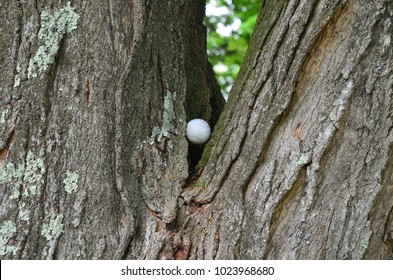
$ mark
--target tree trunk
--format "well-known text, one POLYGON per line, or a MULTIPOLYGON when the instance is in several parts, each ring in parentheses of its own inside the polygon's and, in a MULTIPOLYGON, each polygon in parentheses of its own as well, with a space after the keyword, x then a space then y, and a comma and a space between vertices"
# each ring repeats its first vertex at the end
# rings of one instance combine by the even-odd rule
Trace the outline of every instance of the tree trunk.
POLYGON ((223 102, 205 54, 204 1, 86 1, 70 4, 47 0, 31 3, 8 1, 0 5, 1 47, 0 154, 0 257, 20 259, 289 259, 393 259, 393 121, 392 28, 393 4, 390 0, 263 1, 255 30, 241 71, 218 122, 223 102), (185 138, 186 121, 194 118, 204 118, 215 128, 197 166, 192 158, 194 151, 185 138))

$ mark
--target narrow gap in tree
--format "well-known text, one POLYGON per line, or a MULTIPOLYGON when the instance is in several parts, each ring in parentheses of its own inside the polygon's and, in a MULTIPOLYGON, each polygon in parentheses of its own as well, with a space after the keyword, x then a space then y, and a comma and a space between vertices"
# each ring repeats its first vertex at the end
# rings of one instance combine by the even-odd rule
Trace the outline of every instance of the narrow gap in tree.
POLYGON ((203 150, 205 145, 189 144, 188 150, 189 160, 189 172, 191 177, 195 176, 197 174, 193 174, 198 163, 202 156, 203 150))
MULTIPOLYGON (((215 76, 218 83, 216 91, 221 93, 226 101, 227 97, 238 73, 250 40, 251 34, 256 22, 257 15, 259 11, 260 1, 256 0, 208 0, 206 7, 206 16, 204 22, 207 28, 207 52, 210 64, 212 65, 215 76)), ((197 167, 202 157, 206 142, 200 143, 195 143, 189 141, 188 155, 189 173, 189 180, 195 179, 198 175, 199 171, 197 167)), ((212 114, 209 119, 203 119, 209 123, 211 130, 213 130, 221 112, 223 104, 217 103, 217 99, 213 95, 211 101, 212 114)), ((197 118, 204 118, 202 114, 196 114, 197 118)), ((195 118, 195 116, 189 116, 189 120, 195 118)), ((193 99, 190 103, 194 104, 193 99)), ((216 84, 215 80, 212 84, 216 84)))
POLYGON ((239 71, 241 64, 249 43, 252 32, 256 22, 257 16, 260 6, 260 0, 207 0, 206 5, 206 11, 205 24, 207 28, 207 53, 221 89, 223 95, 226 101, 231 88, 239 71))

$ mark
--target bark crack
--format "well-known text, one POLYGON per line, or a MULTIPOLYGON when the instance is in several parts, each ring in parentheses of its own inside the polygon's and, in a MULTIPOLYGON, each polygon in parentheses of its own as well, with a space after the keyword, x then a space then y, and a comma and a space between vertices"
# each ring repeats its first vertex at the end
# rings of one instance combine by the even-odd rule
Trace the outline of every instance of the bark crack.
POLYGON ((274 249, 275 242, 274 237, 276 233, 277 228, 284 222, 288 221, 290 217, 291 213, 286 210, 288 205, 290 205, 298 192, 306 183, 306 170, 310 163, 304 166, 299 170, 298 175, 291 188, 284 193, 276 204, 272 212, 269 224, 269 234, 267 242, 263 256, 263 259, 267 259, 270 254, 274 249))
POLYGON ((3 162, 4 162, 8 155, 10 146, 12 141, 13 141, 14 137, 15 131, 16 130, 12 129, 9 134, 6 141, 5 145, 0 149, 0 167, 3 162))

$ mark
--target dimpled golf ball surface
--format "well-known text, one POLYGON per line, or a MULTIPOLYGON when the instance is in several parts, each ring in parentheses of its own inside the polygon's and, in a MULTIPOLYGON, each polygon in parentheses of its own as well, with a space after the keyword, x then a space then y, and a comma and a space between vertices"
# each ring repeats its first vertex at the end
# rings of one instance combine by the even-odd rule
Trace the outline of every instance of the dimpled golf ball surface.
POLYGON ((191 143, 198 144, 202 144, 206 143, 210 136, 211 132, 211 130, 209 124, 205 121, 201 119, 194 119, 190 121, 189 121, 187 125, 187 138, 191 143))

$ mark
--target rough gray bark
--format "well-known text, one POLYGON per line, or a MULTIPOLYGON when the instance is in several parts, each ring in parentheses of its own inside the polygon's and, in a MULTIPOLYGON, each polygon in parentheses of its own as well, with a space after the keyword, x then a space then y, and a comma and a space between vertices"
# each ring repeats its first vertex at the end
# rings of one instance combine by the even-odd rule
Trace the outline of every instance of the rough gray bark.
POLYGON ((393 173, 392 28, 393 3, 388 0, 263 1, 251 43, 240 74, 196 170, 189 174, 188 144, 184 136, 186 120, 197 117, 204 118, 214 125, 223 104, 205 54, 205 30, 202 26, 204 1, 87 1, 72 4, 79 16, 76 30, 66 30, 56 37, 60 47, 53 63, 36 77, 28 76, 30 62, 42 42, 38 35, 43 22, 39 15, 45 10, 54 15, 66 2, 48 0, 37 3, 8 1, 0 6, 1 49, 0 152, 0 196, 1 258, 48 259, 114 258, 191 259, 330 259, 393 258, 393 173))
MULTIPOLYGON (((198 117, 209 120, 213 126, 224 103, 207 60, 205 49, 206 32, 203 26, 204 1, 178 1, 167 3, 163 1, 83 1, 70 5, 79 16, 76 29, 61 32, 61 15, 68 4, 64 1, 1 1, 1 55, 4 62, 1 69, 1 191, 0 223, 2 227, 1 258, 61 258, 157 258, 165 236, 156 232, 157 221, 170 224, 175 218, 180 194, 188 175, 188 145, 184 135, 187 119, 198 117), (32 73, 29 66, 41 46, 49 45, 53 42, 59 46, 52 64, 45 70, 32 73), (40 37, 40 32, 46 24, 50 24, 49 34, 53 41, 40 37), (44 11, 55 19, 51 22, 42 16, 44 11)), ((46 47, 46 57, 50 57, 51 48, 46 47)), ((75 16, 72 10, 66 16, 75 16)))
POLYGON ((343 259, 380 258, 392 258, 393 241, 392 144, 393 139, 392 108, 392 19, 393 6, 391 1, 328 1, 264 1, 248 54, 212 141, 210 150, 206 150, 204 168, 197 182, 202 188, 196 186, 185 192, 186 201, 203 204, 193 215, 192 223, 185 230, 192 241, 191 258, 343 259))

